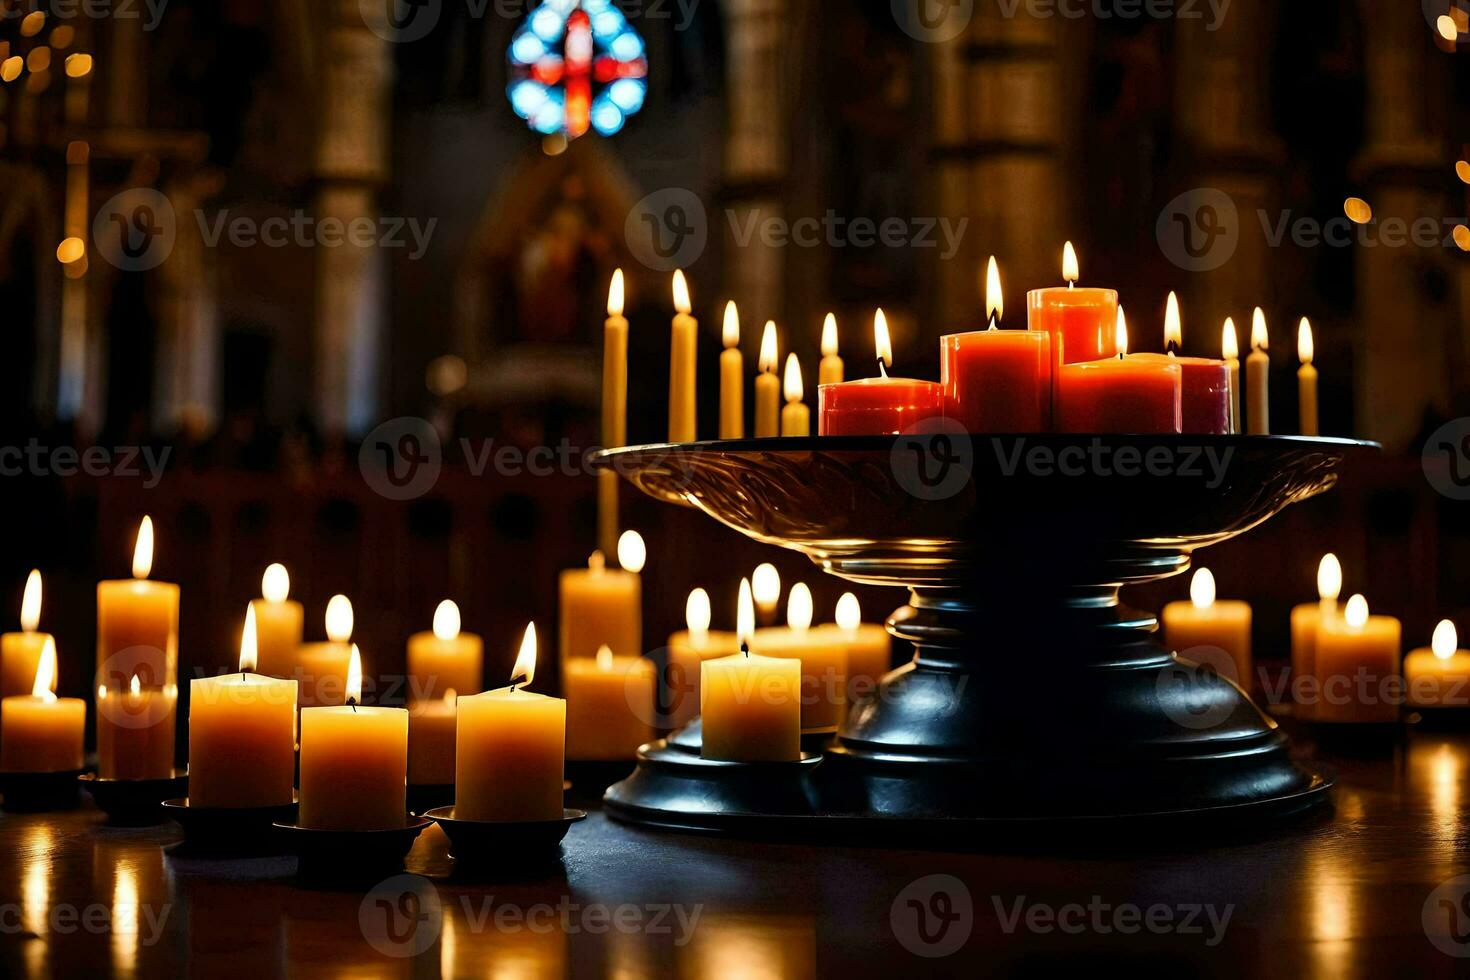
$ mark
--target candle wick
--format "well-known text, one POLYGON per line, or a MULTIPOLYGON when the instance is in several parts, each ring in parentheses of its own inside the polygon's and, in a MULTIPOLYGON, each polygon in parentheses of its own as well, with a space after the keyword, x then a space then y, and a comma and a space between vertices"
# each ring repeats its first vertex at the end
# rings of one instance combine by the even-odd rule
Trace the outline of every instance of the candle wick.
POLYGON ((996 331, 998 327, 997 321, 994 315, 991 315, 989 322, 989 331, 996 331))
POLYGON ((1069 278, 1067 287, 1069 291, 1070 290, 1074 289, 1075 285, 1075 280, 1070 280, 1069 278))
POLYGON ((349 698, 348 701, 349 706, 351 707, 354 714, 357 712, 357 706, 356 699, 352 698, 349 698))
POLYGON ((1178 341, 1170 340, 1167 344, 1167 352, 1171 357, 1176 355, 1179 347, 1178 341))
POLYGON ((748 641, 741 641, 740 647, 742 654, 748 659, 750 655, 750 650, 748 641))
POLYGON ((888 378, 885 361, 881 358, 879 358, 878 363, 881 377, 886 380, 888 378))

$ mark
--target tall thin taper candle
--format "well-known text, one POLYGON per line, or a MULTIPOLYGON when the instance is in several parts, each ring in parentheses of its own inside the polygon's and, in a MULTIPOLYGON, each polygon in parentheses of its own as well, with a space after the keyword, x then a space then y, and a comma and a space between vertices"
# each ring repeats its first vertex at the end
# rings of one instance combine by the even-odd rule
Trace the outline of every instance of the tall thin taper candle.
POLYGON ((676 311, 672 324, 672 333, 669 394, 669 442, 674 443, 693 442, 697 437, 696 393, 695 382, 697 359, 697 322, 691 314, 692 306, 686 279, 681 269, 675 271, 673 281, 673 292, 676 311))
POLYGON ((838 352, 839 342, 836 319, 834 314, 828 313, 825 319, 821 339, 822 358, 819 365, 819 385, 842 383, 845 379, 845 370, 843 361, 838 352))
POLYGON ((1252 353, 1247 357, 1246 368, 1248 393, 1247 414, 1248 434, 1265 435, 1270 434, 1269 391, 1269 356, 1267 352, 1269 341, 1265 318, 1260 307, 1254 309, 1251 336, 1252 353))
POLYGON ((1319 434, 1318 402, 1318 373, 1313 363, 1314 353, 1313 335, 1308 319, 1303 317, 1299 323, 1298 350, 1301 366, 1298 372, 1299 400, 1299 415, 1300 431, 1302 435, 1315 436, 1319 434))
MULTIPOLYGON (((626 290, 624 272, 620 268, 613 273, 608 296, 608 317, 605 322, 602 406, 603 443, 606 448, 617 448, 626 444, 627 385, 629 325, 624 315, 626 290)), ((609 551, 614 547, 618 534, 618 476, 613 470, 600 470, 598 476, 598 544, 609 551)))
POLYGON ((754 437, 765 438, 778 436, 780 423, 779 415, 781 387, 777 374, 778 362, 776 327, 774 321, 768 321, 765 326, 759 356, 759 372, 755 384, 754 437))
POLYGON ((786 436, 810 436, 810 409, 803 404, 804 388, 799 361, 796 354, 792 352, 788 356, 785 368, 784 392, 787 403, 781 411, 781 435, 786 436))
POLYGON ((720 417, 719 438, 724 439, 738 439, 744 437, 744 401, 743 397, 744 369, 743 355, 739 349, 740 329, 738 308, 732 300, 726 305, 722 336, 724 348, 720 360, 720 417))
POLYGON ((1222 333, 1222 356, 1228 366, 1230 383, 1231 433, 1241 432, 1241 383, 1238 338, 1236 328, 1232 318, 1226 317, 1222 333))

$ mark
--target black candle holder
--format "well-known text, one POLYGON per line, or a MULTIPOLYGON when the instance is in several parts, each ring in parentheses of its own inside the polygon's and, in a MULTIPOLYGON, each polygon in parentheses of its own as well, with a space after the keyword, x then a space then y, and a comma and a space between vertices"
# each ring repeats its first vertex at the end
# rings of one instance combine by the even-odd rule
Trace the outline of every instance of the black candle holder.
POLYGON ((187 791, 187 770, 174 769, 169 776, 155 779, 118 779, 104 778, 92 773, 84 773, 78 777, 79 785, 92 797, 94 804, 108 816, 110 823, 119 826, 147 826, 161 823, 169 819, 162 806, 163 801, 175 798, 187 791))
POLYGON ((386 872, 399 869, 419 836, 432 821, 407 813, 404 826, 378 830, 340 830, 303 827, 293 822, 276 822, 274 827, 289 852, 297 856, 299 877, 346 882, 374 878, 386 872))
POLYGON ((83 770, 68 770, 56 772, 22 772, 14 771, 0 772, 0 794, 3 798, 0 807, 9 812, 22 813, 33 813, 74 809, 79 802, 77 781, 83 770))
POLYGON ((424 816, 440 825, 449 840, 451 856, 456 860, 457 868, 480 869, 522 865, 550 860, 558 856, 560 845, 572 825, 585 819, 588 814, 583 810, 566 808, 559 819, 539 821, 473 821, 455 819, 453 806, 428 811, 424 816))
POLYGON ((272 827, 277 822, 294 818, 297 803, 258 807, 194 807, 187 798, 164 800, 160 805, 165 815, 179 824, 184 834, 183 846, 189 852, 203 856, 235 857, 269 855, 284 853, 283 843, 272 827))
MULTIPOLYGON (((604 451, 593 458, 657 499, 697 509, 756 540, 803 552, 827 572, 864 584, 906 587, 911 599, 887 620, 888 631, 915 646, 914 661, 884 676, 873 696, 851 707, 836 737, 809 774, 813 817, 876 830, 906 822, 964 825, 1295 812, 1323 800, 1329 781, 1291 758, 1286 737, 1238 686, 1155 645, 1156 618, 1119 603, 1121 587, 1183 573, 1195 550, 1226 540, 1333 486, 1348 455, 1375 452, 1376 444, 1329 438, 1236 436, 1026 435, 964 437, 941 433, 911 436, 781 438, 647 446, 604 451)), ((711 766, 705 795, 674 790, 668 774, 690 760, 678 734, 640 754, 638 773, 607 793, 611 815, 650 825, 741 832, 751 815, 779 816, 755 795, 721 796, 735 775, 711 766)))

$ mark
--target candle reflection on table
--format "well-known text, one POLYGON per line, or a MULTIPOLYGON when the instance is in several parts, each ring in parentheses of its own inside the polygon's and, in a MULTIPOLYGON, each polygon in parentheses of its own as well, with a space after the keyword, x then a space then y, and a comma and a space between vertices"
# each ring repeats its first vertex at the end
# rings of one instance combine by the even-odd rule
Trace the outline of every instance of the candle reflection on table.
POLYGON ((816 976, 816 930, 814 920, 808 917, 783 915, 714 915, 706 913, 688 946, 680 950, 684 966, 680 974, 701 980, 777 980, 816 976))

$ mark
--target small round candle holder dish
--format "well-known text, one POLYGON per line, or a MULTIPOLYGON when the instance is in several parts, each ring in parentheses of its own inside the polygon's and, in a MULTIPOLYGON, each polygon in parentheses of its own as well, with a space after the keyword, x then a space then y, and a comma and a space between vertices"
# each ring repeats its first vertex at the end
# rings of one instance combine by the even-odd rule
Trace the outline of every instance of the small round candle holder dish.
POLYGON ((584 820, 588 814, 583 810, 566 808, 559 819, 536 821, 472 821, 455 819, 455 808, 451 806, 428 811, 425 816, 439 825, 449 839, 451 855, 460 867, 483 870, 500 866, 513 866, 550 860, 559 856, 560 845, 573 824, 584 820))
MULTIPOLYGON (((884 676, 875 695, 850 707, 842 726, 809 775, 813 815, 845 827, 863 824, 876 844, 904 822, 962 827, 1023 821, 1078 822, 1294 813, 1323 801, 1330 782, 1309 765, 1292 760, 1286 735, 1237 686, 1155 644, 1156 617, 1121 604, 1120 588, 1184 573, 1194 551, 1229 539, 1334 486, 1349 457, 1372 458, 1377 444, 1342 439, 1227 435, 962 435, 942 430, 931 434, 735 440, 613 449, 592 457, 656 499, 697 509, 755 540, 802 552, 824 570, 857 583, 907 588, 910 601, 887 619, 888 632, 914 645, 914 661, 884 676)), ((642 752, 637 773, 607 793, 610 814, 636 823, 742 832, 750 804, 722 795, 730 777, 712 775, 673 793, 668 773, 692 773, 697 764, 675 736, 642 752)))
POLYGON ((452 804, 455 796, 455 787, 453 783, 447 784, 425 784, 421 785, 409 784, 407 788, 407 804, 409 812, 420 815, 428 810, 452 804))
POLYGON ((289 852, 298 856, 298 876, 316 879, 345 880, 379 876, 384 872, 399 869, 421 833, 432 822, 425 817, 408 814, 402 827, 377 830, 340 830, 303 827, 293 822, 277 822, 274 827, 289 852))
POLYGON ((184 846, 193 853, 223 856, 251 856, 283 853, 282 842, 272 828, 275 823, 292 819, 296 811, 296 803, 273 806, 251 807, 192 807, 187 797, 164 800, 160 805, 165 815, 179 824, 184 834, 184 846))
POLYGON ((84 773, 78 777, 79 786, 88 793, 97 807, 107 815, 111 824, 119 826, 146 826, 162 823, 170 818, 162 806, 163 801, 178 798, 180 794, 187 792, 187 769, 174 769, 169 776, 153 779, 117 779, 103 778, 93 773, 84 773))
POLYGON ((20 813, 33 813, 74 809, 79 803, 78 780, 84 770, 67 770, 56 772, 0 772, 0 794, 3 798, 0 807, 9 812, 20 813))

